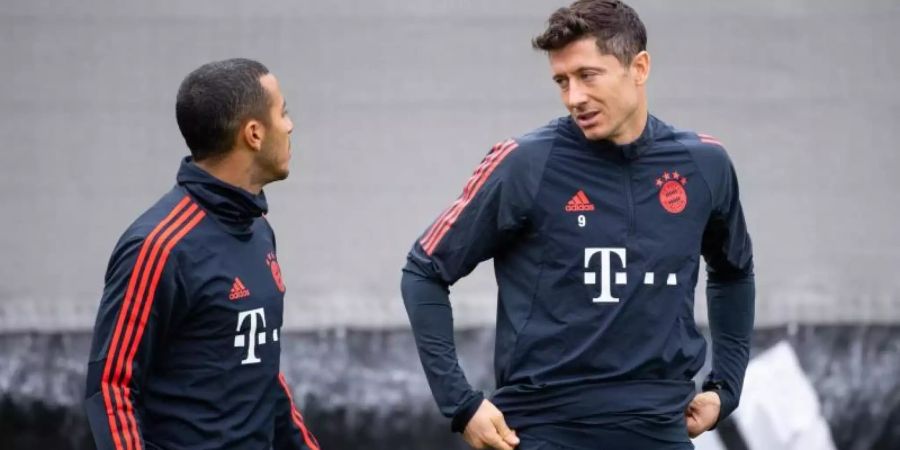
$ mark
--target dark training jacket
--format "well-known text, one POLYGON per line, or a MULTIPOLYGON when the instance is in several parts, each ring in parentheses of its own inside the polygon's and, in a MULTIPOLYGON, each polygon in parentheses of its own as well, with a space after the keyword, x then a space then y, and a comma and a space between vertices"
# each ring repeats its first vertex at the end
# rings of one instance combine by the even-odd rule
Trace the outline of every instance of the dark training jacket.
POLYGON ((256 196, 218 180, 188 160, 183 161, 177 176, 177 185, 141 216, 123 233, 110 258, 94 331, 87 376, 85 408, 98 449, 164 449, 168 450, 209 449, 289 449, 318 450, 318 445, 292 402, 290 389, 279 371, 280 343, 285 288, 277 260, 274 234, 263 215, 268 209, 264 194, 256 196))
POLYGON ((414 244, 402 273, 402 292, 429 384, 442 413, 453 418, 452 429, 462 431, 484 396, 471 388, 458 364, 453 338, 448 287, 472 271, 479 262, 493 258, 499 294, 494 365, 497 388, 492 398, 512 428, 565 425, 602 430, 604 426, 621 426, 666 440, 687 440, 683 411, 696 392, 692 380, 706 360, 706 343, 693 321, 694 294, 701 254, 707 263, 709 315, 713 347, 713 370, 703 388, 718 391, 722 401, 721 420, 737 407, 748 358, 753 319, 754 287, 751 243, 742 212, 736 175, 723 146, 713 137, 675 129, 650 115, 644 131, 634 143, 619 146, 607 141, 588 141, 570 117, 561 118, 524 136, 497 144, 481 163, 459 197, 414 244))

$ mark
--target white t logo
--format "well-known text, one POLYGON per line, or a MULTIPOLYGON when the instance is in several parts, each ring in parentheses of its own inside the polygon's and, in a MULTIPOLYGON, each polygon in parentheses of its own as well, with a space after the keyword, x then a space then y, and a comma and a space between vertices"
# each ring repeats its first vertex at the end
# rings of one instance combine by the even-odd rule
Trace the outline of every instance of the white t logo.
MULTIPOLYGON (((590 268, 590 262, 594 254, 600 253, 601 257, 600 265, 601 270, 600 275, 600 295, 592 300, 596 303, 615 303, 620 302, 618 298, 612 296, 611 289, 612 280, 610 267, 611 259, 611 254, 617 255, 622 264, 623 270, 626 265, 626 248, 586 248, 585 252, 584 265, 585 269, 590 268)), ((614 282, 618 285, 622 285, 627 284, 627 272, 616 272, 614 282)), ((584 283, 588 285, 592 285, 596 284, 596 272, 585 272, 584 277, 584 283)))
POLYGON ((241 361, 241 365, 258 363, 262 361, 257 357, 255 352, 257 344, 261 345, 266 343, 266 339, 265 328, 266 324, 264 308, 258 308, 246 311, 239 312, 236 332, 239 332, 235 337, 234 346, 240 348, 247 347, 247 355, 245 359, 241 361), (241 332, 243 323, 249 315, 250 321, 249 332, 246 336, 241 332), (257 334, 258 324, 257 317, 261 318, 263 331, 257 334), (249 340, 249 344, 245 341, 249 340))

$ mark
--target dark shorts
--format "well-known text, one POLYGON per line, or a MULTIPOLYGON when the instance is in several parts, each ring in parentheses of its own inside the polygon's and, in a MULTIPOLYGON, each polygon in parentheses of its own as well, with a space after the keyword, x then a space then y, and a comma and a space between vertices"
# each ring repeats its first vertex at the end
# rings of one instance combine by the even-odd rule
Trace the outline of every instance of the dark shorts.
POLYGON ((518 433, 518 437, 520 438, 520 444, 515 448, 518 450, 563 450, 564 447, 559 446, 522 433, 518 433))
POLYGON ((560 437, 556 436, 549 438, 543 436, 531 434, 528 430, 523 430, 517 433, 520 439, 520 445, 515 448, 519 450, 693 450, 694 446, 690 441, 684 442, 669 442, 660 440, 623 430, 609 430, 604 432, 602 437, 598 436, 593 443, 581 438, 575 445, 568 445, 564 442, 560 442, 560 437))

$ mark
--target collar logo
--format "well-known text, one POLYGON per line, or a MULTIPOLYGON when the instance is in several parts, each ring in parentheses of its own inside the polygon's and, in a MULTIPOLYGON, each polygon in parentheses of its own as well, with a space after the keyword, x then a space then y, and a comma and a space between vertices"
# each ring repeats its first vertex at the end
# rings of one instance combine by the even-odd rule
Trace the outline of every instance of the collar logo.
POLYGON ((684 187, 688 179, 677 172, 664 172, 661 177, 657 178, 655 182, 656 186, 659 190, 659 200, 663 208, 670 214, 679 214, 685 209, 688 199, 686 191, 684 187))

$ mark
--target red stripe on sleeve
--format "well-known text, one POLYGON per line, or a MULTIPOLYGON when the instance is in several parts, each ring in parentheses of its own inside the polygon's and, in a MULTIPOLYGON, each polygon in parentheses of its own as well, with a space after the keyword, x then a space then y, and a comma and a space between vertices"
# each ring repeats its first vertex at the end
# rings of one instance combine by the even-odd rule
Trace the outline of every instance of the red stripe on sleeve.
POLYGON ((296 408, 289 388, 283 374, 279 373, 278 378, 279 382, 288 398, 290 403, 292 420, 302 434, 306 446, 313 450, 320 450, 316 439, 307 429, 300 413, 296 408))
MULTIPOLYGON (((140 321, 137 326, 134 338, 131 342, 127 356, 124 362, 125 374, 121 384, 126 407, 126 415, 129 421, 130 431, 135 442, 137 450, 141 449, 134 410, 130 397, 130 384, 132 375, 133 361, 144 332, 154 300, 159 280, 171 251, 174 246, 205 217, 205 212, 200 211, 190 219, 187 224, 170 239, 163 249, 161 255, 154 268, 152 279, 149 289, 144 293, 145 297, 141 303, 139 300, 140 321)), ((183 216, 167 230, 165 234, 169 234, 176 229, 190 216, 197 210, 197 205, 193 204, 183 216)), ((158 241, 154 249, 154 253, 157 248, 167 237, 163 236, 158 241)))
POLYGON ((119 426, 118 421, 122 421, 123 429, 127 422, 120 407, 121 403, 110 379, 112 364, 115 354, 121 350, 122 328, 131 305, 135 287, 139 276, 145 264, 145 259, 148 248, 152 245, 160 231, 168 225, 183 209, 191 201, 186 195, 173 209, 151 232, 143 243, 130 277, 128 286, 119 314, 112 338, 108 347, 101 384, 101 388, 108 417, 110 429, 116 449, 121 450, 125 448, 131 449, 131 444, 125 437, 119 426))
POLYGON ((419 242, 424 247, 432 240, 435 234, 441 227, 441 225, 446 217, 453 214, 463 201, 467 194, 479 180, 486 169, 490 164, 499 149, 500 150, 507 141, 503 141, 494 145, 491 150, 478 166, 471 177, 467 181, 462 193, 453 204, 442 213, 429 230, 419 242))
POLYGON ((471 201, 491 174, 505 157, 517 147, 517 143, 513 140, 509 140, 504 142, 500 149, 496 154, 491 156, 485 169, 480 175, 474 185, 467 185, 467 189, 465 190, 455 206, 452 213, 447 215, 439 224, 436 224, 439 228, 432 238, 423 245, 425 252, 430 256, 464 209, 471 201))

